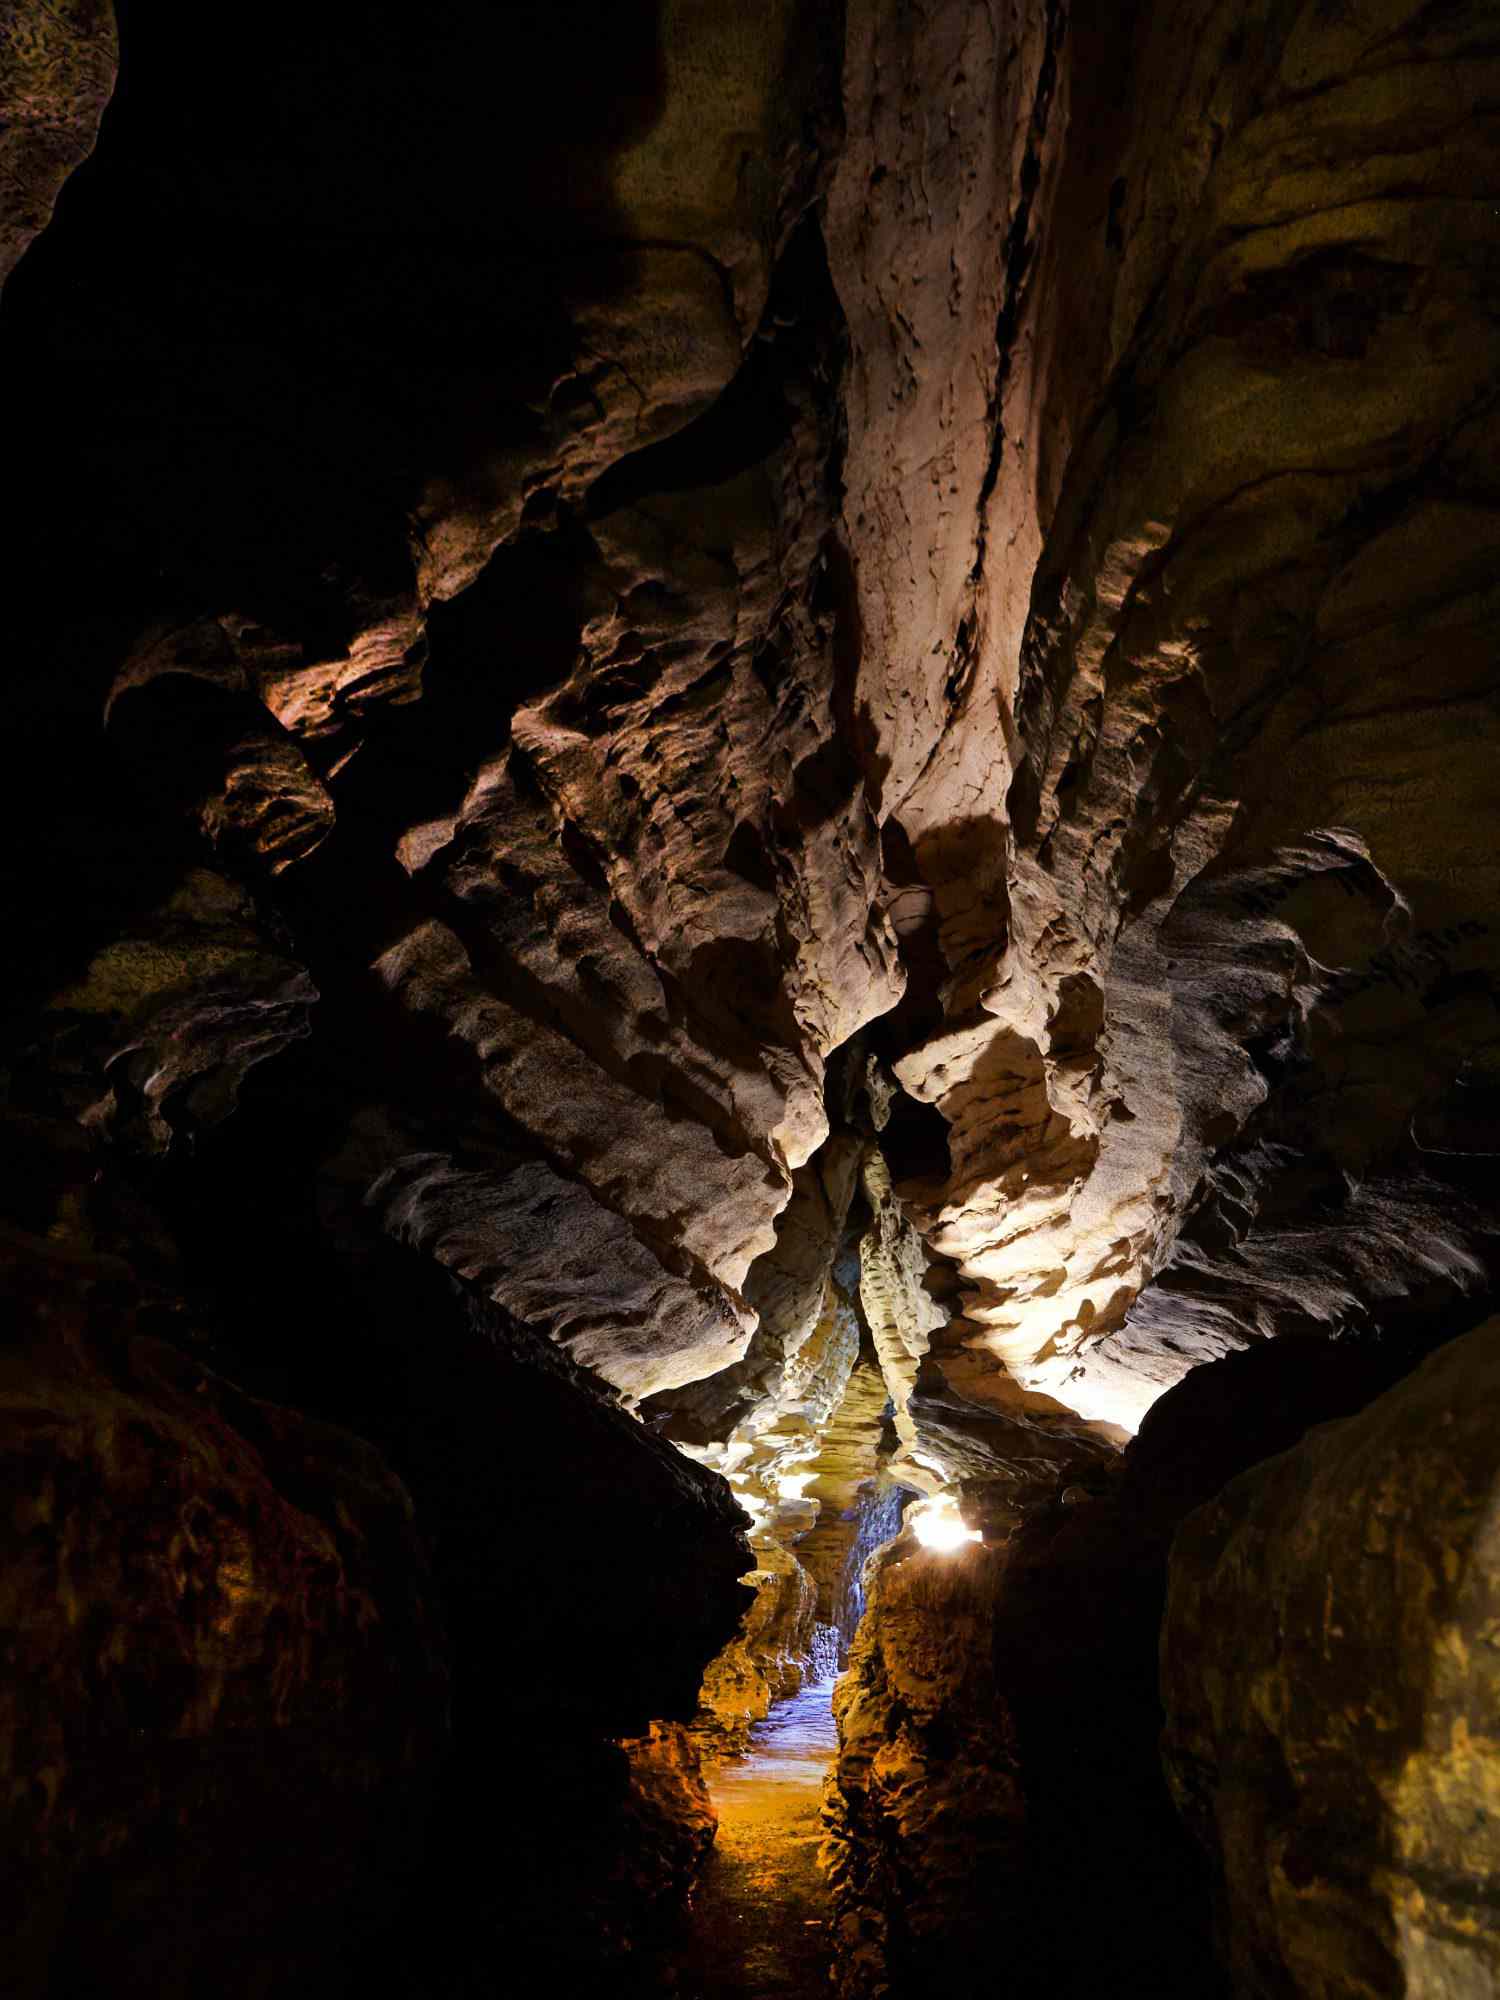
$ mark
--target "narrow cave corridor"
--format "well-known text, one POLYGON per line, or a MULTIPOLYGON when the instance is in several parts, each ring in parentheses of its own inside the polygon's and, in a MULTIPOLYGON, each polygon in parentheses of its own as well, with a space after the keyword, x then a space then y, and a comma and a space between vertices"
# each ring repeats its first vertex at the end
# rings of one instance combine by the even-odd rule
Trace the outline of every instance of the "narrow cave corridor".
POLYGON ((6 484, 0 1102, 0 2000, 1493 2000, 1500 1943, 1500 57, 1495 0, 335 0, 9 0, 0 10, 0 423, 6 484))
POLYGON ((709 1777, 708 1788, 718 1822, 715 1844, 692 1898, 687 1947, 667 1960, 661 1990, 708 2000, 818 2000, 827 1993, 835 1946, 831 1898, 817 1852, 822 1839, 821 1799, 838 1743, 832 1709, 833 1679, 813 1677, 796 1693, 775 1704, 766 1720, 754 1726, 745 1755, 724 1759, 709 1777))

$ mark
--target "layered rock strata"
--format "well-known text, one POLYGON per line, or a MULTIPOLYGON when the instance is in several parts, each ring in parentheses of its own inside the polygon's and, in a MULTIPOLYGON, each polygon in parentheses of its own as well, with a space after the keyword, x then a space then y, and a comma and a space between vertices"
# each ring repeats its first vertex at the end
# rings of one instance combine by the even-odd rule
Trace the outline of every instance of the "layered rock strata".
MULTIPOLYGON (((37 1508, 28 1426, 72 1384, 72 1443, 99 1472, 123 1397, 184 1495, 217 1464, 229 1493, 260 1492, 272 1542, 366 1575, 364 1523, 412 1508, 407 1553, 369 1584, 375 1626, 433 1618, 455 1734, 416 1899, 436 1916, 380 1962, 404 1996, 459 1992, 492 1947, 489 1866, 453 1832, 506 1774, 508 1902, 582 1993, 595 1943, 624 1938, 617 1842, 643 1811, 621 1743, 691 1713, 702 1668, 735 1628, 748 1558, 726 1487, 651 1434, 665 1428, 761 1502, 764 1649, 793 1672, 863 1530, 883 1386, 907 1482, 962 1486, 1016 1592, 1047 1621, 1062 1700, 959 1604, 971 1647, 937 1663, 997 1797, 998 1857, 1087 1688, 1065 1585, 1099 1586, 1133 1660, 1152 1571, 1165 1515, 1114 1491, 1112 1456, 1198 1364, 1295 1337, 1288 1421, 1329 1412, 1318 1383, 1471 1317, 1497 1269, 1494 559, 1497 537, 1496 32, 1482 0, 1204 0, 1115 11, 1036 0, 512 7, 272 6, 212 25, 184 0, 121 7, 123 86, 101 128, 114 51, 104 9, 21 3, 0 27, 2 421, 16 518, 5 547, 7 692, 5 1129, 26 1259, 85 1258, 86 1326, 36 1292, 7 1447, 37 1508), (259 1422, 308 1460, 310 1525, 259 1422), (856 1036, 868 1108, 853 1121, 846 1052, 856 1036), (850 1216, 866 1248, 857 1277, 837 1261, 850 1216)), ((896 1855, 900 1823, 955 1851, 916 1792, 948 1754, 938 1699, 912 1738, 897 1705, 857 1719, 872 1843, 858 1903, 908 1957, 957 1895, 896 1855)), ((181 1606, 171 1536, 144 1578, 187 1622, 142 1670, 170 1743, 213 1708, 214 1644, 181 1606)), ((423 1778, 393 1737, 325 1766, 306 1823, 423 1778)), ((63 1544, 36 1542, 15 1566, 40 1654, 73 1660, 63 1544)), ((304 1577, 270 1562, 267 1674, 326 1716, 300 1677, 304 1577)), ((895 1590, 878 1601, 860 1674, 896 1684, 930 1642, 895 1590)), ((395 1645, 392 1730, 441 1737, 424 1641, 395 1645)), ((400 1865, 384 1851, 325 1898, 351 1940, 400 1865)), ((345 1599, 326 1637, 354 1709, 379 1677, 345 1599)), ((104 1928, 69 1975, 181 1978, 104 1928)), ((1065 1814, 1026 1818, 1032 1887, 1069 1869, 1065 1814)), ((266 1980, 359 1978, 321 1931, 292 1972, 268 1941, 266 1980)), ((77 1531, 120 1562, 96 1480, 77 1531)), ((142 1886, 136 1937, 180 1897, 142 1886)))
POLYGON ((813 1672, 831 1672, 855 1636, 865 1558, 899 1530, 901 1499, 941 1484, 941 1464, 918 1451, 910 1407, 921 1355, 946 1314, 927 1289, 927 1254, 895 1195, 877 1134, 886 1122, 889 1086, 869 1061, 844 1066, 846 1107, 858 1104, 861 1129, 840 1129, 798 1175, 772 1251, 756 1263, 746 1292, 760 1320, 744 1360, 686 1390, 652 1400, 646 1416, 690 1456, 724 1474, 754 1519, 755 1599, 736 1638, 705 1674, 700 1726, 713 1741, 742 1750, 748 1728, 813 1672))
POLYGON ((841 1994, 864 1996, 906 1990, 978 1993, 988 1978, 983 1955, 994 1942, 993 1898, 1004 1897, 1023 1845, 1024 1808, 1013 1728, 990 1664, 989 1634, 1003 1574, 1003 1556, 975 1547, 956 1558, 930 1555, 904 1536, 878 1557, 867 1610, 834 1699, 840 1747, 826 1797, 824 1854, 838 1913, 837 1977, 841 1994))
POLYGON ((966 1344, 954 1396, 1002 1405, 1020 1389, 1126 1429, 1197 1359, 1296 1324, 1341 1333, 1475 1289, 1492 1222, 1452 1194, 1475 1176, 1493 1033, 1493 801, 1442 781, 1492 729, 1486 667, 1495 332, 1482 187, 1497 159, 1487 9, 1386 8, 1336 19, 1311 6, 1208 6, 1113 20, 1050 7, 943 10, 920 24, 892 4, 852 10, 845 62, 846 143, 829 203, 831 258, 852 341, 844 521, 867 646, 857 694, 871 737, 908 965, 926 965, 897 1075, 948 1121, 950 1167, 924 1190, 923 1229, 965 1276, 966 1344), (1287 1237, 1315 1188, 1318 1247, 1287 1237))
POLYGON ((856 1488, 875 1474, 882 1447, 888 1386, 867 1348, 869 1333, 851 1285, 858 1267, 840 1255, 867 1141, 846 1131, 831 1138, 810 1166, 801 1170, 778 1227, 776 1248, 756 1264, 748 1291, 760 1318, 746 1358, 682 1394, 654 1400, 648 1415, 688 1455, 725 1476, 751 1517, 755 1597, 736 1636, 705 1673, 698 1727, 717 1747, 743 1749, 748 1729, 813 1672, 831 1668, 839 1643, 834 1633, 832 1578, 854 1533, 856 1488))

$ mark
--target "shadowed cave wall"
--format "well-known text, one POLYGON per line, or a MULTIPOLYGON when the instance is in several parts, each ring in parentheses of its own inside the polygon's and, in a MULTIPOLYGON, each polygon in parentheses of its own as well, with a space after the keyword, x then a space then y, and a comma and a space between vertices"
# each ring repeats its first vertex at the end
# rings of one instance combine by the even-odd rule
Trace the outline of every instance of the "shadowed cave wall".
POLYGON ((845 1992, 1483 1994, 1496 1980, 1490 1430, 1500 1077, 1494 609, 1500 470, 1500 27, 1480 0, 1188 0, 1123 9, 1054 0, 887 0, 266 8, 213 21, 184 5, 20 0, 0 28, 0 376, 7 473, 4 1181, 4 1917, 13 1994, 475 1993, 503 1955, 554 1991, 652 1989, 645 1941, 680 1906, 710 1826, 687 1724, 722 1746, 805 1675, 829 1627, 848 1651, 827 1842, 845 1992), (986 1545, 940 1560, 897 1538, 856 1584, 902 1493, 957 1492, 986 1545))

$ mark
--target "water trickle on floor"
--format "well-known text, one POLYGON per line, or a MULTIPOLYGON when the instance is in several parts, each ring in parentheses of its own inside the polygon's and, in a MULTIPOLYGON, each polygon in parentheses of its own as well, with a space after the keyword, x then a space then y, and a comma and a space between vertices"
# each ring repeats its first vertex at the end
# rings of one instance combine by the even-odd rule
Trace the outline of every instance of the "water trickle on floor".
POLYGON ((694 1895, 687 1940, 666 1989, 680 2000, 826 2000, 832 1949, 831 1907, 825 1878, 817 1864, 820 1795, 836 1749, 831 1675, 805 1686, 797 1695, 776 1705, 768 1719, 753 1730, 749 1755, 718 1764, 707 1773, 720 1824, 715 1847, 694 1895))

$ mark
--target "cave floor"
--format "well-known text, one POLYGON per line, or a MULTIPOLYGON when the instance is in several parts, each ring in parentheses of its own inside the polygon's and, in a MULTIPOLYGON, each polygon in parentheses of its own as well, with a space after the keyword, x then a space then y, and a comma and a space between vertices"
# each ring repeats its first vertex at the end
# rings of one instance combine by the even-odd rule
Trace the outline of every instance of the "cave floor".
POLYGON ((806 1686, 753 1731, 749 1755, 713 1766, 707 1774, 720 1825, 715 1847, 694 1896, 687 1932, 662 1987, 680 2000, 808 2000, 827 1994, 832 1948, 831 1908, 826 1880, 817 1863, 821 1793, 837 1744, 831 1709, 832 1681, 806 1686))

